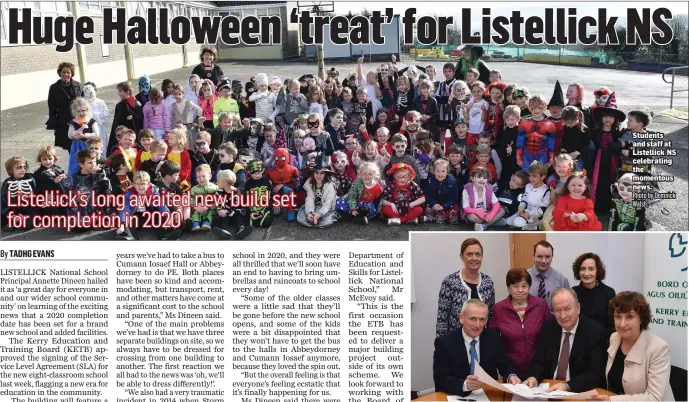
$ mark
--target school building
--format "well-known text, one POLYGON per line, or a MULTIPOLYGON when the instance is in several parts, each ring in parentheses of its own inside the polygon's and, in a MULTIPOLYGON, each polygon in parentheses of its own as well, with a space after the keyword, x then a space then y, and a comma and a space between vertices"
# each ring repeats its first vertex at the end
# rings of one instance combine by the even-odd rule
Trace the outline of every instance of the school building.
POLYGON ((146 74, 151 75, 187 66, 192 68, 200 62, 198 57, 202 44, 197 44, 193 36, 189 44, 108 45, 103 43, 103 9, 109 7, 121 7, 126 9, 127 18, 137 15, 146 16, 148 8, 168 8, 168 21, 177 16, 193 17, 234 15, 241 18, 251 15, 258 16, 280 16, 282 20, 282 44, 249 46, 245 45, 228 46, 221 42, 217 44, 220 59, 225 61, 240 60, 282 60, 299 55, 298 37, 295 26, 288 24, 288 3, 283 1, 227 1, 223 2, 181 1, 152 2, 144 1, 59 1, 52 2, 34 1, 4 2, 0 2, 0 58, 1 86, 0 109, 5 110, 32 103, 44 101, 47 97, 49 86, 58 80, 57 67, 62 62, 72 62, 77 68, 75 78, 83 84, 89 80, 99 87, 110 85, 146 74), (9 45, 9 12, 11 8, 31 8, 33 17, 52 16, 90 16, 94 22, 93 43, 88 45, 76 45, 68 52, 58 52, 55 45, 9 45))

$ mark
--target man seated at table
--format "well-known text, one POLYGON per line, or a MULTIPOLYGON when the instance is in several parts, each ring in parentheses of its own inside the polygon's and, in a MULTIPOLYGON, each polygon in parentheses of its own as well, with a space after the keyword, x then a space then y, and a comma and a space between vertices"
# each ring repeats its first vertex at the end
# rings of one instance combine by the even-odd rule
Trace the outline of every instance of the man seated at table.
POLYGON ((482 388, 483 384, 474 373, 476 364, 480 365, 485 372, 497 380, 497 372, 511 384, 520 384, 515 365, 511 362, 504 349, 503 344, 498 333, 485 327, 488 317, 488 307, 483 301, 476 299, 470 299, 464 302, 458 318, 463 327, 438 337, 435 341, 433 372, 436 392, 441 392, 465 397, 473 391, 482 388))
POLYGON ((551 378, 565 382, 552 385, 547 392, 558 390, 576 392, 584 392, 599 387, 605 387, 604 379, 606 342, 605 337, 607 333, 599 323, 585 316, 581 315, 576 293, 572 289, 561 288, 554 291, 552 295, 552 306, 555 319, 544 322, 538 338, 537 351, 528 369, 529 376, 525 382, 529 387, 535 387, 545 378, 551 378))

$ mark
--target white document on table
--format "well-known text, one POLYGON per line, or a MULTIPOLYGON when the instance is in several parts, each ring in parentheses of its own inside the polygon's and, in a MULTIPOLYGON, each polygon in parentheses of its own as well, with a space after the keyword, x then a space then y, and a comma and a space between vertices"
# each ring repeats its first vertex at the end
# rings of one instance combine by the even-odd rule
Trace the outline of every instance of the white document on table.
POLYGON ((560 399, 583 400, 590 399, 591 396, 598 395, 597 390, 592 390, 580 393, 575 393, 564 391, 554 391, 547 393, 545 391, 548 387, 543 390, 540 386, 535 388, 530 388, 525 384, 519 384, 515 385, 509 384, 500 384, 483 370, 479 364, 475 364, 475 374, 478 378, 478 380, 486 384, 514 395, 529 399, 539 398, 560 399))
POLYGON ((477 401, 490 401, 486 393, 481 389, 470 392, 472 393, 466 397, 454 396, 448 396, 447 398, 448 402, 460 402, 465 401, 469 399, 477 401))

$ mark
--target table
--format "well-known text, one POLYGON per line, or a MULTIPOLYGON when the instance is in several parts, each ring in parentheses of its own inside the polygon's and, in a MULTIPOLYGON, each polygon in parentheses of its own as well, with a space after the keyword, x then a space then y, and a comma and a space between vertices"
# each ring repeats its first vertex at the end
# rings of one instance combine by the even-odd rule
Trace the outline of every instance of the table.
MULTIPOLYGON (((512 394, 504 392, 486 384, 483 388, 490 401, 512 401, 512 394)), ((446 402, 447 398, 450 394, 440 392, 436 392, 414 400, 417 401, 439 401, 446 402)), ((598 388, 595 390, 601 395, 606 395, 610 396, 615 394, 604 389, 598 388)), ((564 382, 562 381, 556 380, 544 379, 543 382, 547 382, 552 384, 564 382)), ((466 397, 471 399, 471 396, 466 397)))

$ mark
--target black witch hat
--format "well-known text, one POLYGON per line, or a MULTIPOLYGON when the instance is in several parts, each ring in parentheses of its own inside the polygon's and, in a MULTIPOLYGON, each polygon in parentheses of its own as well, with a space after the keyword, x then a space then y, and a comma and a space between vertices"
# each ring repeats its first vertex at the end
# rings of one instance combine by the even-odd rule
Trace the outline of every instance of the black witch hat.
POLYGON ((547 106, 560 106, 564 107, 565 105, 563 93, 559 80, 557 80, 555 86, 554 92, 547 106))

